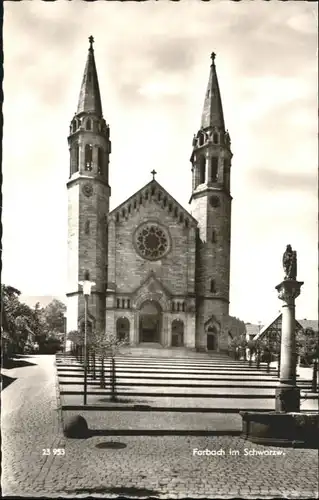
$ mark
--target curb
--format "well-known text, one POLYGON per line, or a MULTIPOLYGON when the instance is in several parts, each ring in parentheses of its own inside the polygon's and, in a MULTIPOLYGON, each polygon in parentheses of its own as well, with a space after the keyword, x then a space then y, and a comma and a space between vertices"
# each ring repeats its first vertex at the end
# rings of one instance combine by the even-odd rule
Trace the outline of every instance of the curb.
POLYGON ((55 375, 55 384, 56 392, 57 410, 59 426, 59 430, 63 437, 63 430, 64 426, 63 415, 61 399, 60 391, 59 382, 58 372, 56 354, 54 359, 55 375))

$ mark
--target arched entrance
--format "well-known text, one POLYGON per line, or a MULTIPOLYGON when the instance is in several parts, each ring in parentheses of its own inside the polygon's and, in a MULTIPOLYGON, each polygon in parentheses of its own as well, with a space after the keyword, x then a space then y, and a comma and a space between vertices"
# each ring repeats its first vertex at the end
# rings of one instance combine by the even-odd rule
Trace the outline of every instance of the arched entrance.
POLYGON ((177 319, 172 322, 172 347, 179 347, 184 345, 184 324, 182 320, 177 319))
POLYGON ((154 301, 146 301, 142 306, 140 310, 139 327, 139 342, 147 342, 160 343, 160 342, 162 311, 158 303, 154 301))
POLYGON ((207 331, 207 350, 211 351, 213 350, 217 350, 217 332, 215 327, 209 327, 207 331))
POLYGON ((130 324, 128 319, 124 317, 118 319, 116 324, 117 338, 119 340, 129 340, 129 336, 130 324))

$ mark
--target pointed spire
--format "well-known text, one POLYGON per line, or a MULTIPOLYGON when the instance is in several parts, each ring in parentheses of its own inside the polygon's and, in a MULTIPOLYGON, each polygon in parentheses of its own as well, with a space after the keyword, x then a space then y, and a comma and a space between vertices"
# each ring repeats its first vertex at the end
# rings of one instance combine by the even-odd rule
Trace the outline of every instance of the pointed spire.
POLYGON ((94 39, 92 35, 89 38, 90 47, 89 45, 88 55, 83 78, 80 92, 77 113, 87 112, 91 112, 95 113, 102 118, 102 108, 99 87, 98 79, 94 56, 94 51, 93 47, 94 39))
POLYGON ((216 127, 225 131, 223 112, 216 70, 215 62, 216 54, 213 52, 211 55, 212 63, 211 63, 209 79, 206 93, 201 121, 201 127, 204 128, 212 127, 216 127))

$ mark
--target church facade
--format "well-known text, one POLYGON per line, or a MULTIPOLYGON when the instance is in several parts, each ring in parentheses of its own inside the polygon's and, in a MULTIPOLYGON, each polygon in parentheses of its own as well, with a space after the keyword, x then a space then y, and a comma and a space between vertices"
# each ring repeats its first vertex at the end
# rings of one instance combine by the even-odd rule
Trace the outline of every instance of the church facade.
POLYGON ((179 346, 201 350, 226 350, 230 338, 228 329, 231 221, 230 173, 232 156, 229 135, 225 127, 214 52, 211 57, 211 66, 199 131, 193 136, 190 175, 190 209, 186 211, 156 179, 154 170, 151 181, 113 210, 109 210, 111 191, 109 176, 111 148, 110 126, 104 121, 92 39, 90 36, 89 50, 81 87, 77 111, 71 121, 69 134, 70 168, 67 184, 68 196, 68 279, 67 302, 67 331, 82 329, 84 324, 84 298, 79 283, 86 277, 95 283, 88 301, 88 327, 126 339, 133 345, 157 343, 164 347, 179 346))

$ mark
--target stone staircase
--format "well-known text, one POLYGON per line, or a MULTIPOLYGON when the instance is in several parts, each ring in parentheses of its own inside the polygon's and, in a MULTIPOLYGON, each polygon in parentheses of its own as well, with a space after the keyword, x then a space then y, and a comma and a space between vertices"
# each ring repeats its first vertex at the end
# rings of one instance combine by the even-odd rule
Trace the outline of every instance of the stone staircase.
MULTIPOLYGON (((237 413, 241 410, 255 410, 259 411, 274 410, 275 404, 275 389, 278 383, 277 370, 273 367, 268 373, 265 364, 261 364, 259 369, 243 361, 236 361, 224 354, 214 353, 196 353, 179 348, 164 349, 140 346, 135 348, 128 348, 116 357, 116 372, 118 401, 117 406, 122 408, 127 407, 144 406, 155 411, 186 411, 232 413, 237 413)), ((57 357, 57 362, 62 404, 68 406, 80 405, 83 388, 83 367, 73 358, 62 355, 57 357)), ((102 390, 97 376, 94 380, 92 371, 88 377, 88 404, 98 407, 110 407, 109 397, 110 393, 110 362, 106 359, 105 366, 106 387, 102 390)), ((315 397, 309 395, 302 403, 302 409, 315 411, 319 407, 315 397)), ((309 389, 310 381, 300 379, 299 386, 305 390, 309 389)), ((100 374, 101 366, 98 360, 96 368, 96 375, 100 374)))

